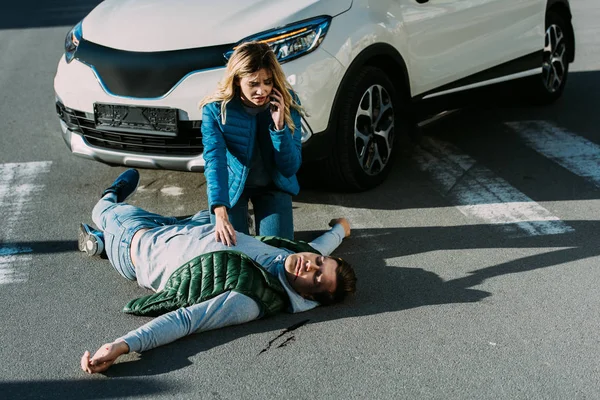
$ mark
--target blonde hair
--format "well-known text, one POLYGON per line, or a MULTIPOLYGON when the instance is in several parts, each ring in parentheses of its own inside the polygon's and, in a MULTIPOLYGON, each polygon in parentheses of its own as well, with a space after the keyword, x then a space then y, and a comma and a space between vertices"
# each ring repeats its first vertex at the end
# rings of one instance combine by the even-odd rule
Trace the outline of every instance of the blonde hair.
POLYGON ((278 89, 282 95, 285 103, 284 118, 285 122, 293 134, 296 128, 291 116, 291 108, 296 109, 301 115, 305 112, 298 102, 294 99, 290 93, 293 90, 287 81, 284 73, 275 55, 270 46, 265 43, 255 42, 247 42, 238 46, 235 50, 227 63, 225 75, 219 83, 215 92, 203 98, 199 104, 200 108, 212 102, 221 102, 221 118, 222 124, 226 124, 226 106, 236 95, 236 84, 242 77, 254 74, 263 68, 272 73, 273 78, 274 88, 278 89))

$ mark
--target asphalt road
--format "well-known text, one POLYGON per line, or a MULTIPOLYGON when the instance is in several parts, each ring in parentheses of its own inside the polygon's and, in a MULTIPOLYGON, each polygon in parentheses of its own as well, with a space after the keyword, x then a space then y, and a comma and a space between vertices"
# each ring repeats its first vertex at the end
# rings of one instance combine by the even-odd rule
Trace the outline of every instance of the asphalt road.
MULTIPOLYGON (((119 311, 127 301, 146 292, 118 276, 104 260, 84 258, 76 249, 77 224, 87 220, 99 194, 121 170, 71 156, 63 143, 54 109, 53 79, 66 31, 97 2, 23 1, 7 7, 0 17, 0 171, 0 397, 10 399, 204 398, 211 399, 256 398, 595 399, 600 391, 600 294, 600 248, 597 237, 600 227, 600 129, 600 3, 594 0, 573 1, 578 53, 563 99, 548 108, 516 107, 465 110, 426 128, 422 145, 405 149, 384 185, 359 195, 305 190, 294 200, 297 237, 312 238, 332 217, 347 216, 353 225, 353 235, 336 252, 357 266, 360 291, 345 304, 297 315, 285 315, 190 337, 141 355, 128 355, 105 375, 88 376, 79 369, 79 356, 141 325, 146 319, 124 315, 119 311), (505 205, 527 205, 519 220, 505 205), (308 323, 276 339, 284 329, 307 319, 308 323), (491 205, 490 192, 506 203, 491 205)), ((142 170, 142 186, 131 203, 162 214, 187 215, 207 206, 203 174, 142 170)))

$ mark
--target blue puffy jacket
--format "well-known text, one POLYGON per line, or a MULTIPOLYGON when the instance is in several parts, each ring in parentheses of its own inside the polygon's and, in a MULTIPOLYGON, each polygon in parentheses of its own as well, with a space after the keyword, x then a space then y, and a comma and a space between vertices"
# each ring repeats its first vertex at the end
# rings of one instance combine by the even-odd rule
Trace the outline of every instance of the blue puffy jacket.
POLYGON ((228 103, 226 110, 226 125, 221 124, 220 102, 209 103, 202 108, 202 140, 204 148, 203 155, 205 162, 205 174, 207 185, 209 211, 213 211, 214 206, 223 205, 229 209, 236 204, 244 189, 250 166, 257 135, 260 135, 261 153, 265 166, 277 188, 292 195, 298 195, 299 188, 296 174, 301 165, 301 116, 292 108, 291 115, 296 127, 293 136, 287 125, 280 131, 275 130, 269 110, 255 116, 249 115, 244 109, 241 100, 236 97, 228 103))

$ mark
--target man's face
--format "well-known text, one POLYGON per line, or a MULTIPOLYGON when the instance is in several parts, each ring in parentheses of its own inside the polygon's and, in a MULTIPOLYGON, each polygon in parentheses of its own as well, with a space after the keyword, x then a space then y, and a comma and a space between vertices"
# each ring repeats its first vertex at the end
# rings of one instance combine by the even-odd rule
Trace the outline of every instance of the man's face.
POLYGON ((296 253, 291 255, 286 258, 285 265, 286 276, 290 284, 297 293, 306 298, 311 298, 314 293, 327 292, 333 293, 337 285, 336 269, 338 265, 337 261, 331 257, 327 257, 312 253, 305 252, 303 253, 296 253))

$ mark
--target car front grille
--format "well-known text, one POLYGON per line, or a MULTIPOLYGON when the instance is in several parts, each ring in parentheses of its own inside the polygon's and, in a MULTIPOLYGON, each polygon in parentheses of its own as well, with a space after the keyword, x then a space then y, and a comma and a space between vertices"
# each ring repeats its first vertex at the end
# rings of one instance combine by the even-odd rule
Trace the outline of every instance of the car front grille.
POLYGON ((235 47, 235 43, 205 47, 153 52, 141 52, 118 50, 91 42, 85 39, 81 39, 75 55, 76 59, 93 68, 97 75, 99 81, 108 92, 114 95, 138 98, 157 98, 165 95, 177 85, 186 75, 196 72, 225 67, 227 61, 223 54, 235 47))
POLYGON ((124 151, 133 153, 153 155, 188 156, 200 155, 203 149, 201 132, 199 127, 194 125, 194 121, 178 121, 178 135, 174 137, 151 134, 108 131, 96 128, 94 119, 86 113, 66 108, 62 103, 56 102, 56 110, 59 118, 73 131, 82 135, 88 144, 94 147, 110 150, 124 151))

